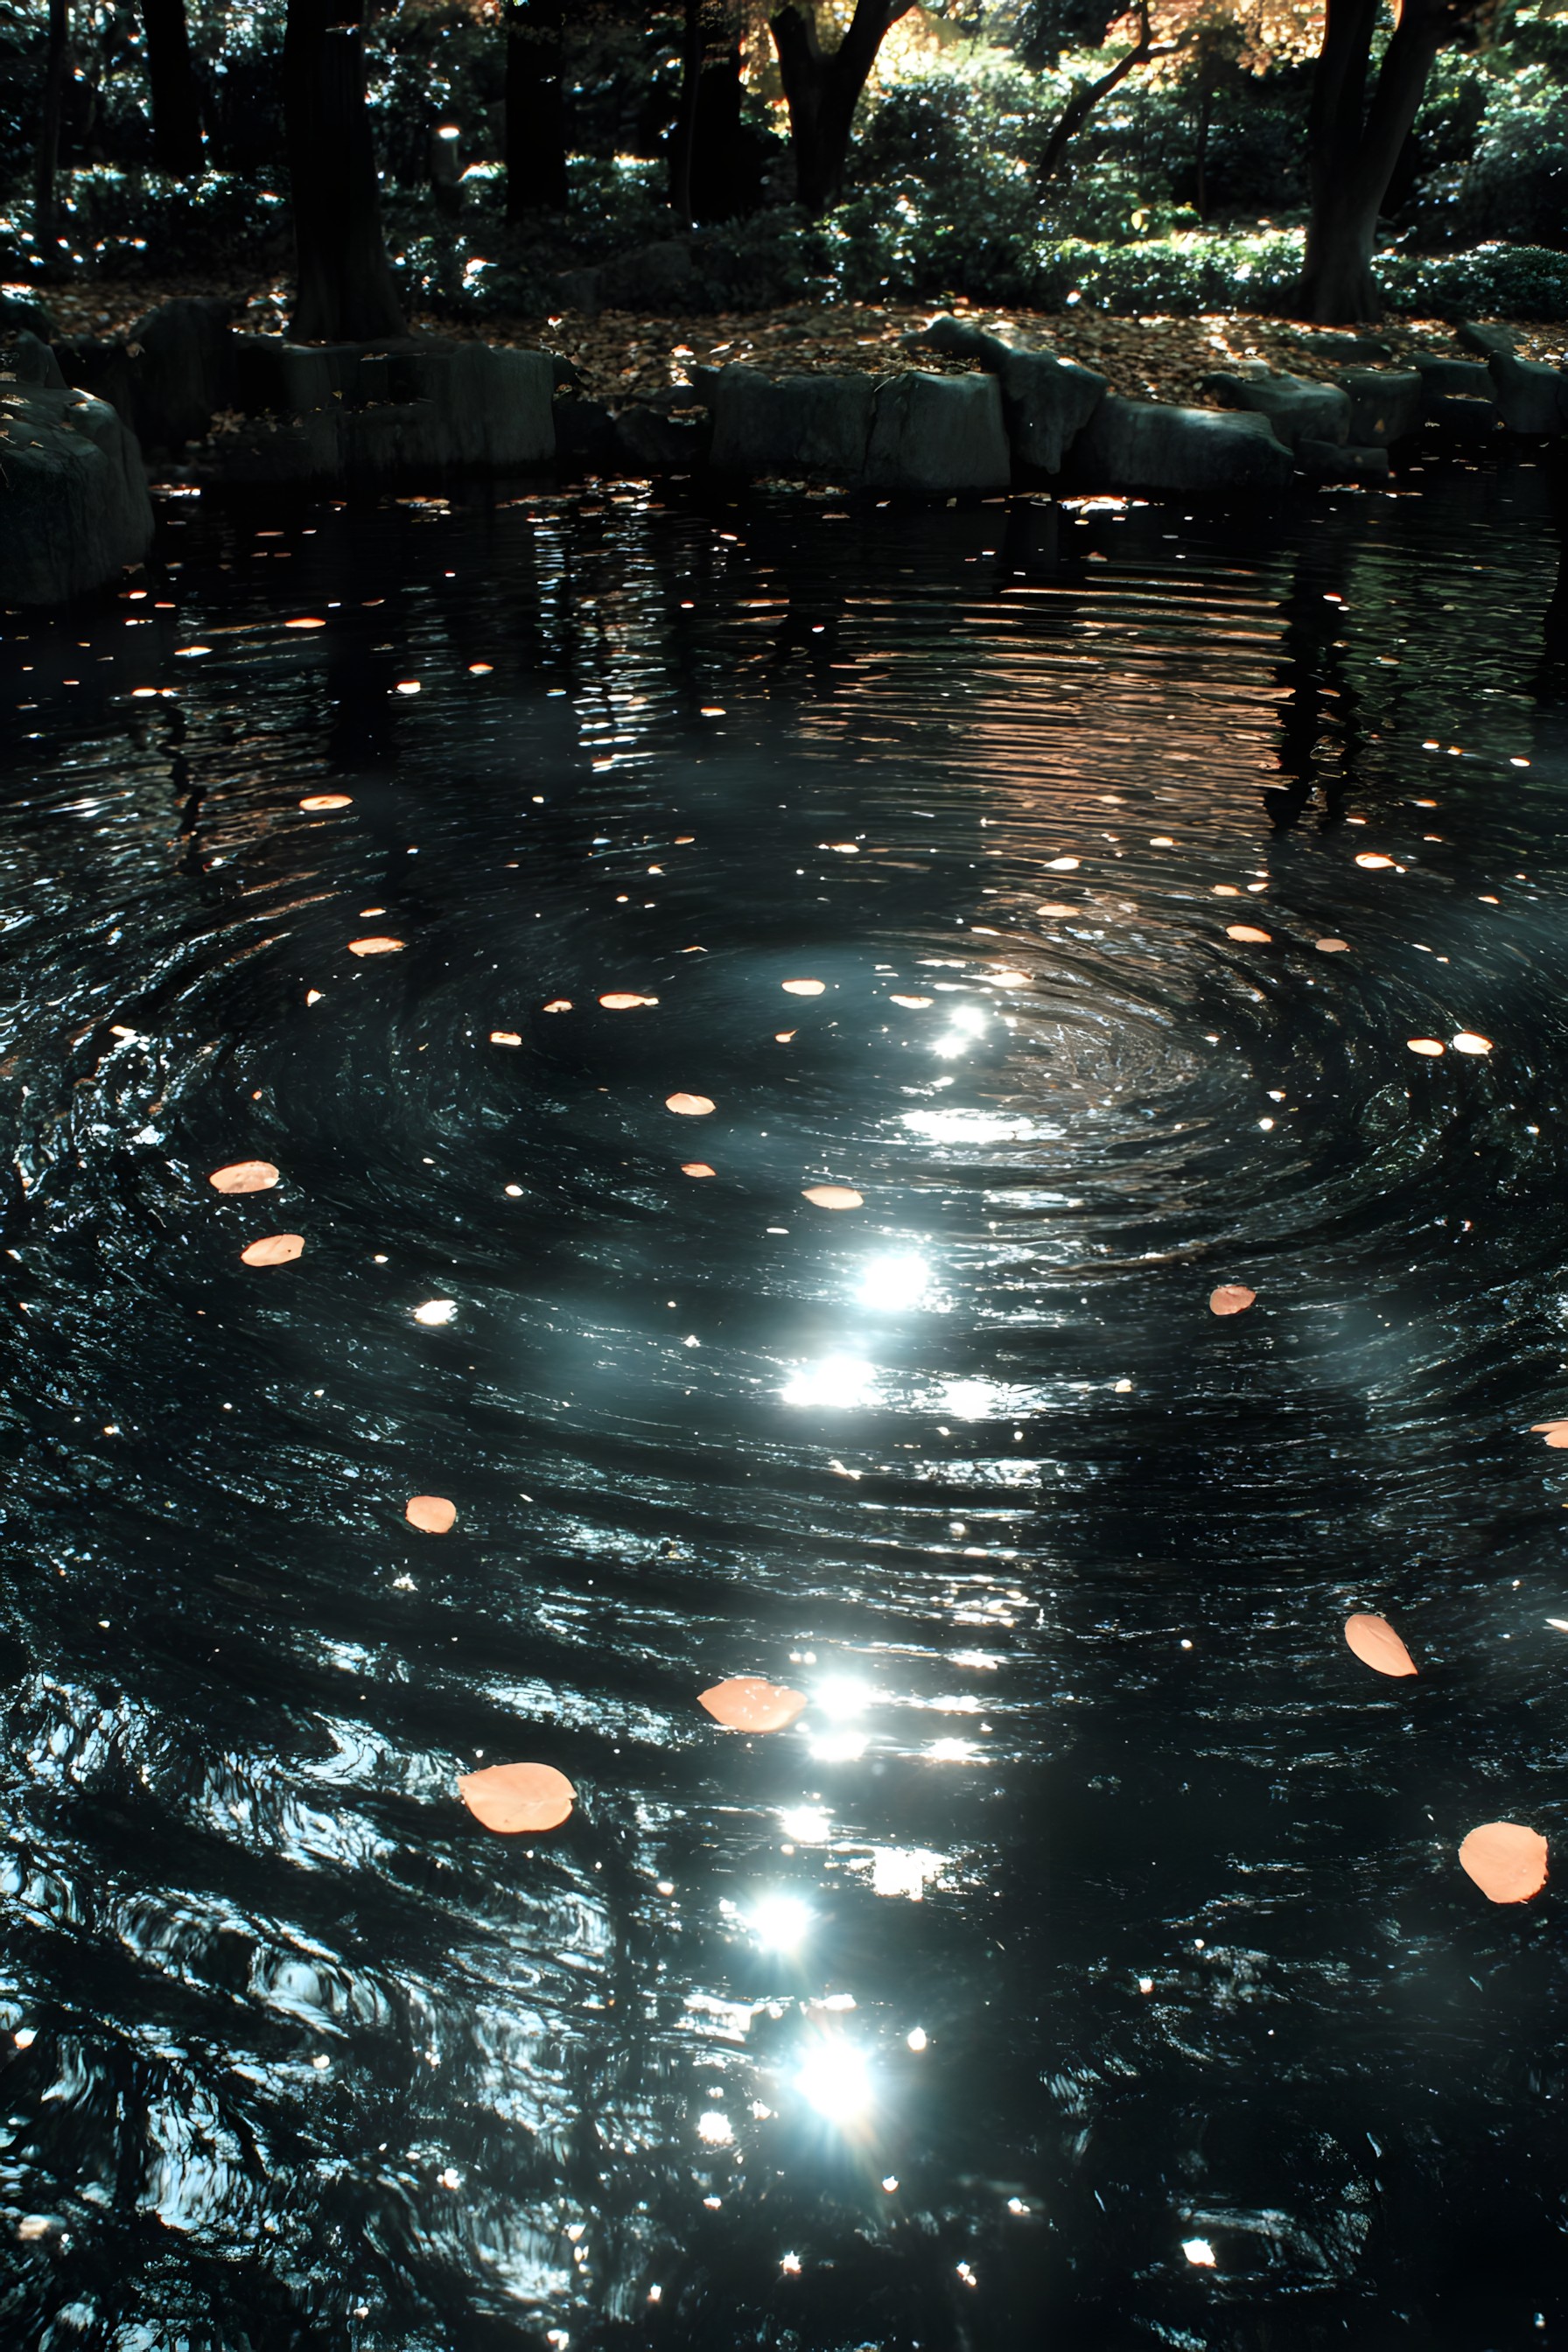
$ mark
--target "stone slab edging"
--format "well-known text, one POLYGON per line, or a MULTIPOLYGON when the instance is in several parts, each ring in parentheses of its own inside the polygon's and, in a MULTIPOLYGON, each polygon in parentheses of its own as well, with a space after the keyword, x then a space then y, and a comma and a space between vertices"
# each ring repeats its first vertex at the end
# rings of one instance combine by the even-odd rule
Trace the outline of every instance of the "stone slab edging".
POLYGON ((685 413, 637 402, 617 412, 572 393, 576 371, 550 352, 420 335, 372 343, 306 345, 234 332, 226 303, 185 298, 163 304, 121 338, 47 341, 14 321, 0 356, 0 415, 5 463, 0 484, 0 601, 58 603, 110 583, 146 554, 153 530, 141 453, 169 452, 181 473, 206 486, 369 489, 552 467, 638 474, 711 474, 731 483, 790 478, 850 490, 945 496, 1040 485, 1089 492, 1279 492, 1291 483, 1374 482, 1388 472, 1390 446, 1419 430, 1472 447, 1504 430, 1537 438, 1568 432, 1568 371, 1519 357, 1507 329, 1464 324, 1455 331, 1471 359, 1419 352, 1407 368, 1375 365, 1387 350, 1369 338, 1320 336, 1312 349, 1353 359, 1331 385, 1246 362, 1205 379, 1215 408, 1123 397, 1098 373, 1022 334, 941 315, 902 341, 905 352, 977 361, 976 370, 773 373, 741 362, 695 369, 685 413))

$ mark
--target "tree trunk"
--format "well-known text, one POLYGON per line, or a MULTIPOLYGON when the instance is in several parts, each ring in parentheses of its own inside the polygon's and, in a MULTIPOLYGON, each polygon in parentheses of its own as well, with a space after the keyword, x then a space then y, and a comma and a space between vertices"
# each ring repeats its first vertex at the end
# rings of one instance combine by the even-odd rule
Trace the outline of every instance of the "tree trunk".
POLYGON ((796 170, 796 201, 815 217, 834 203, 842 186, 855 109, 886 32, 913 5, 913 0, 858 0, 851 21, 836 52, 823 53, 810 0, 792 0, 769 20, 786 100, 796 170))
POLYGON ((513 222, 533 208, 564 211, 568 203, 567 160, 563 63, 563 0, 523 0, 509 11, 505 91, 505 158, 507 169, 507 217, 513 222))
POLYGON ((141 0, 152 114, 154 167, 178 178, 198 176, 205 167, 198 94, 190 52, 184 0, 141 0))
POLYGON ((1043 186, 1056 176, 1068 145, 1100 102, 1134 69, 1154 56, 1166 53, 1175 44, 1152 44, 1147 0, 1141 0, 1139 14, 1139 37, 1135 45, 1110 69, 1091 82, 1079 85, 1047 135, 1037 172, 1037 182, 1043 186))
POLYGON ((743 123, 742 55, 732 30, 727 28, 723 53, 705 65, 699 89, 693 150, 691 195, 693 214, 700 222, 725 222, 756 210, 761 202, 764 142, 743 123))
POLYGON ((406 331, 382 233, 377 177, 366 101, 362 40, 363 0, 289 0, 284 50, 284 103, 298 266, 297 297, 289 333, 299 341, 366 341, 403 335, 406 331))
POLYGON ((1329 0, 1324 37, 1316 72, 1309 123, 1312 201, 1301 277, 1295 293, 1297 316, 1324 323, 1368 323, 1381 317, 1382 301, 1372 270, 1377 218, 1399 155, 1418 110, 1431 68, 1445 37, 1458 30, 1468 10, 1436 0, 1406 0, 1381 64, 1368 105, 1364 94, 1378 0, 1329 0))
POLYGON ((668 151, 668 202, 679 221, 689 228, 692 224, 692 173, 699 97, 704 58, 702 0, 684 0, 681 47, 681 76, 677 119, 669 135, 668 151))
POLYGON ((47 267, 54 261, 57 241, 56 218, 56 182, 63 96, 68 60, 68 27, 67 0, 49 0, 45 79, 35 172, 34 233, 41 260, 47 267))

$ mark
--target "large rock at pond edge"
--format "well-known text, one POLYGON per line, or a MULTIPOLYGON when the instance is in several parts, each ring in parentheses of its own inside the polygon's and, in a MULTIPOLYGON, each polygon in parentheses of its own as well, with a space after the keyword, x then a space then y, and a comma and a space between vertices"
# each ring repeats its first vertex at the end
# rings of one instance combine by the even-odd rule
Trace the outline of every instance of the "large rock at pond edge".
POLYGON ((713 435, 709 460, 714 470, 752 479, 777 475, 842 484, 858 481, 863 469, 872 418, 874 378, 859 373, 769 375, 742 365, 703 372, 697 379, 713 417, 713 435))
POLYGON ((1255 414, 1187 408, 1107 394, 1070 452, 1072 478, 1093 488, 1190 490, 1282 487, 1292 476, 1292 457, 1266 418, 1255 414))
POLYGON ((990 375, 944 375, 910 372, 877 383, 862 478, 868 488, 937 493, 1005 488, 1010 481, 1011 461, 998 383, 990 375))
POLYGON ((1297 446, 1295 453, 1298 467, 1311 482, 1356 483, 1385 480, 1391 472, 1387 447, 1338 444, 1304 437, 1297 446))
POLYGON ((1060 470, 1067 449, 1092 415, 1108 390, 1108 380, 1097 372, 1059 355, 1048 346, 1023 342, 943 314, 931 320, 926 329, 905 339, 909 346, 921 346, 954 355, 975 357, 996 377, 1002 392, 1005 421, 1015 457, 1024 466, 1053 475, 1060 470))
POLYGON ((1478 361, 1459 361, 1438 354, 1415 352, 1413 362, 1422 380, 1422 420, 1437 425, 1447 436, 1468 442, 1489 436, 1501 420, 1488 364, 1478 361))
POLYGON ((1005 420, 1014 454, 1020 463, 1051 475, 1059 472, 1068 450, 1096 411, 1108 390, 1108 380, 1098 373, 1045 350, 1015 348, 1005 351, 995 370, 1003 398, 1005 420))
POLYGON ((106 404, 77 392, 14 382, 0 387, 0 601, 12 604, 59 603, 117 580, 125 566, 140 562, 152 544, 153 520, 138 445, 120 416, 106 404))
POLYGON ((1423 380, 1415 369, 1401 370, 1368 367, 1349 369, 1341 373, 1338 382, 1352 402, 1348 438, 1355 446, 1386 446, 1405 436, 1420 421, 1424 398, 1423 380))
POLYGON ((244 416, 236 430, 214 434, 198 467, 205 478, 230 482, 343 482, 368 485, 459 473, 519 471, 551 461, 555 452, 552 360, 547 352, 432 340, 364 344, 294 345, 268 337, 236 339, 236 403, 244 416))
POLYGON ((58 355, 68 381, 113 405, 147 450, 179 454, 188 442, 206 435, 215 415, 230 404, 234 389, 234 342, 228 322, 233 306, 220 298, 179 298, 161 305, 140 320, 125 336, 100 341, 90 337, 63 338, 56 343, 58 355))
POLYGON ((674 417, 650 404, 636 402, 615 417, 615 442, 617 459, 632 472, 691 474, 700 468, 707 457, 711 427, 708 418, 674 417))
POLYGON ((1279 440, 1295 452, 1303 440, 1344 444, 1349 438, 1352 403, 1341 387, 1286 374, 1253 374, 1218 371, 1204 377, 1202 388, 1214 394, 1226 408, 1260 415, 1267 419, 1279 440))
POLYGON ((1552 436, 1568 429, 1568 371, 1519 357, 1513 331, 1500 324, 1461 321, 1455 330, 1458 341, 1484 358, 1503 425, 1510 431, 1526 436, 1552 436))
POLYGON ((1486 362, 1502 424, 1511 432, 1531 436, 1556 435, 1568 429, 1568 373, 1546 363, 1524 360, 1509 351, 1494 351, 1486 362))

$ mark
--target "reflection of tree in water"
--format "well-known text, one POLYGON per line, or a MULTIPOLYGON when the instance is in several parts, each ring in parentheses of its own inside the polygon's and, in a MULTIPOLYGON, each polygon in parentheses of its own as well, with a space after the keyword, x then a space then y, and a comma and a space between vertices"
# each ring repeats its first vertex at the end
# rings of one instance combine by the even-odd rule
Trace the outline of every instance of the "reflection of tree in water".
POLYGON ((1349 677, 1345 604, 1349 563, 1348 528, 1335 517, 1297 558, 1291 589, 1282 607, 1286 623, 1276 676, 1284 692, 1277 761, 1282 782, 1265 787, 1262 797, 1272 824, 1284 830, 1300 824, 1315 790, 1322 791, 1324 825, 1339 820, 1368 740, 1363 722, 1361 696, 1349 677))
POLYGON ((1558 543, 1558 571, 1553 591, 1543 617, 1541 662, 1533 684, 1536 692, 1560 698, 1568 693, 1568 464, 1560 441, 1548 444, 1539 461, 1545 475, 1552 519, 1558 543))

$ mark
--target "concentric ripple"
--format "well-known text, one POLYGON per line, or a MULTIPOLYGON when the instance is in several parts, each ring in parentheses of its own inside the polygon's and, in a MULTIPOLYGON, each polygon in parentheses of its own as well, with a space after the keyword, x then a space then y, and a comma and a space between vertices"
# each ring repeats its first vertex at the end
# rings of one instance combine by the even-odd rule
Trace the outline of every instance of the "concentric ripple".
POLYGON ((792 2345, 800 2352, 1242 2341, 1523 2344, 1563 2322, 1556 2189, 1531 2153, 1564 2088, 1555 1900, 1492 1912, 1456 1863, 1467 1830, 1506 1815, 1562 1842, 1563 1466, 1530 1424, 1568 1412, 1562 712, 1534 652, 1555 563, 1528 460, 1247 523, 1111 502, 861 514, 814 498, 707 510, 640 490, 254 518, 171 494, 147 594, 96 617, 6 622, 0 1076, 7 1101, 5 1686, 7 2341, 131 2352, 792 2345), (576 1791, 563 1827, 492 1837, 458 1801, 459 1777, 509 1760, 553 1765, 576 1791), (697 1694, 737 1675, 800 1691, 799 1719, 766 1737, 720 1729, 697 1694), (1352 1610, 1387 1615, 1420 1672, 1374 1688, 1339 1633, 1352 1610), (211 1171, 254 1159, 278 1185, 226 1195, 211 1171), (449 1533, 409 1524, 412 1496, 452 1503, 449 1533))

